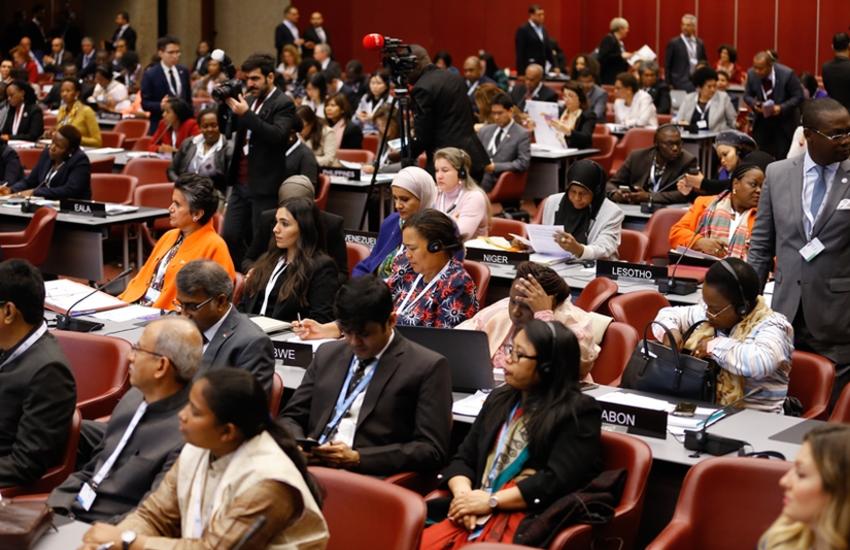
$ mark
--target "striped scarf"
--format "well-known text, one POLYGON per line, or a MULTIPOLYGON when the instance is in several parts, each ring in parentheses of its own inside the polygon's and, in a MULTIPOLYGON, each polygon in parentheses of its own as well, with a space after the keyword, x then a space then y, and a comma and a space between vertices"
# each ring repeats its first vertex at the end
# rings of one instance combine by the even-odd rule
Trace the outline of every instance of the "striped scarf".
POLYGON ((746 218, 753 214, 752 209, 740 214, 745 218, 737 227, 735 233, 730 236, 730 229, 734 215, 731 200, 731 191, 727 190, 720 194, 707 208, 700 219, 696 233, 705 238, 724 240, 728 242, 727 257, 735 257, 746 261, 750 240, 749 228, 746 218))

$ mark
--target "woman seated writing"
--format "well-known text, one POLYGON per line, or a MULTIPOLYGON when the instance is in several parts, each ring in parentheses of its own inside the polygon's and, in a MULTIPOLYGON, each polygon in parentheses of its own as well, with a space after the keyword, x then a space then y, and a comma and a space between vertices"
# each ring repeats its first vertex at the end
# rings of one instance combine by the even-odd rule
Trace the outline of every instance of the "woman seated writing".
POLYGON ((171 97, 163 98, 162 119, 152 137, 148 150, 152 152, 167 153, 172 153, 178 150, 186 139, 199 134, 199 129, 194 117, 193 107, 182 99, 171 97))
POLYGON ((606 198, 606 176, 604 170, 594 161, 584 159, 573 163, 567 174, 567 192, 552 195, 543 202, 541 224, 563 226, 564 230, 557 233, 555 239, 560 247, 580 259, 617 259, 624 216, 623 211, 613 202, 606 198))
POLYGON ((62 80, 60 86, 60 95, 62 102, 57 113, 57 127, 68 125, 74 126, 81 133, 81 146, 100 147, 102 143, 101 133, 94 110, 84 104, 79 100, 81 88, 80 80, 69 77, 62 80))
POLYGON ((456 223, 462 239, 466 240, 487 235, 490 215, 490 205, 486 194, 470 175, 471 167, 471 158, 466 151, 451 146, 436 151, 434 155, 435 177, 438 192, 434 202, 434 208, 450 217, 456 223))
POLYGON ((511 287, 509 296, 479 311, 473 318, 458 325, 457 329, 479 330, 487 333, 493 367, 500 376, 504 372, 514 336, 533 319, 561 322, 577 336, 581 350, 581 379, 587 378, 600 349, 594 342, 592 324, 589 314, 571 303, 570 289, 565 280, 549 267, 532 262, 523 262, 517 266, 516 276, 511 287))
POLYGON ((368 257, 358 263, 352 270, 352 278, 368 274, 374 274, 383 279, 387 279, 392 273, 392 267, 396 256, 401 255, 402 231, 404 224, 409 218, 422 209, 431 208, 436 194, 436 188, 433 178, 424 170, 418 167, 406 167, 400 171, 392 181, 391 188, 395 212, 386 217, 381 225, 376 242, 368 257))
POLYGON ((670 230, 670 246, 672 250, 678 247, 690 248, 717 257, 735 257, 746 261, 753 226, 762 186, 765 178, 764 169, 773 158, 764 152, 754 152, 743 162, 737 165, 732 177, 732 190, 723 192, 716 196, 698 196, 687 212, 670 230))
POLYGON ((319 211, 314 201, 308 198, 290 198, 280 203, 275 216, 275 223, 267 252, 258 259, 249 273, 245 291, 238 307, 240 311, 251 314, 258 314, 286 321, 308 317, 321 322, 333 321, 333 302, 338 286, 338 274, 336 265, 331 258, 320 249, 320 243, 324 242, 324 230, 319 219, 319 211))
POLYGON ((583 149, 592 147, 592 135, 598 119, 590 108, 583 88, 575 81, 567 81, 564 85, 562 96, 565 108, 559 120, 552 120, 548 122, 551 127, 563 135, 566 147, 583 149))
POLYGON ((580 349, 576 336, 559 322, 534 320, 528 322, 514 337, 505 368, 505 384, 490 394, 454 458, 441 475, 451 493, 451 498, 428 501, 428 518, 440 522, 424 530, 421 549, 461 548, 473 535, 476 542, 512 542, 516 529, 527 513, 540 513, 556 500, 581 488, 600 472, 602 467, 601 412, 595 400, 579 391, 580 349))
POLYGON ((13 185, 0 187, 0 194, 15 193, 19 196, 34 196, 55 200, 68 199, 83 199, 87 200, 91 198, 91 163, 81 148, 81 136, 79 130, 73 126, 67 125, 61 127, 53 133, 50 145, 42 152, 36 165, 27 177, 13 185))
POLYGON ((187 174, 180 177, 175 184, 169 211, 169 222, 175 228, 165 233, 157 242, 150 256, 119 298, 125 301, 168 310, 175 309, 177 273, 187 262, 198 259, 208 259, 218 262, 235 279, 235 269, 226 245, 213 227, 212 219, 218 208, 219 198, 209 178, 193 174, 187 174))
MULTIPOLYGON (((787 392, 793 346, 793 328, 783 315, 773 311, 759 294, 759 281, 755 271, 750 265, 737 258, 729 258, 715 263, 706 274, 702 292, 702 303, 691 306, 666 307, 659 312, 655 320, 672 332, 679 345, 696 357, 712 359, 721 369, 717 378, 717 405, 726 406, 747 396, 743 402, 745 407, 767 412, 782 413, 787 392), (681 342, 682 335, 696 323, 700 323, 686 342, 681 342)), ((661 342, 665 331, 653 324, 653 335, 661 342)))
POLYGON ((759 550, 823 549, 838 550, 847 550, 850 539, 850 440, 850 426, 843 424, 829 424, 815 427, 806 434, 794 464, 782 478, 779 483, 784 492, 783 510, 780 516, 762 537, 758 545, 759 550))
POLYGON ((180 424, 186 443, 176 461, 159 484, 136 509, 115 526, 96 522, 84 535, 85 550, 110 547, 137 550, 145 548, 233 548, 258 525, 245 548, 325 548, 329 534, 321 509, 321 493, 308 471, 295 442, 284 428, 269 416, 266 393, 250 372, 234 368, 209 371, 195 381, 190 391, 189 402, 179 414, 180 424))
POLYGON ((211 178, 218 190, 226 190, 228 173, 233 154, 233 142, 227 140, 220 130, 216 107, 207 107, 200 112, 197 119, 201 134, 185 140, 177 152, 173 155, 171 164, 168 170, 169 181, 176 181, 181 174, 192 173, 211 178))

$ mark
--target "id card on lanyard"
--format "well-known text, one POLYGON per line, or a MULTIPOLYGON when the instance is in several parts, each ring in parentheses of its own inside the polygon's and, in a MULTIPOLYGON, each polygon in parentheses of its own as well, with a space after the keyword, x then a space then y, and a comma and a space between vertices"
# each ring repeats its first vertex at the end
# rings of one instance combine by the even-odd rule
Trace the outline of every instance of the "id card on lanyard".
POLYGON ((450 262, 447 262, 437 275, 417 294, 413 296, 414 291, 422 279, 422 275, 418 274, 410 289, 406 294, 405 297, 397 309, 397 315, 402 316, 408 312, 415 304, 420 299, 440 280, 447 269, 450 262))
POLYGON ((333 416, 331 420, 324 429, 318 440, 320 445, 325 444, 335 433, 342 419, 348 412, 357 398, 366 388, 374 375, 376 368, 373 368, 367 373, 363 377, 354 389, 349 395, 348 390, 355 371, 357 359, 355 355, 352 359, 349 367, 347 376, 342 387, 335 406, 333 416))
MULTIPOLYGON (((253 104, 250 109, 250 110, 256 114, 258 114, 266 101, 277 91, 277 87, 273 87, 266 95, 262 100, 255 99, 253 104)), ((245 136, 245 142, 243 146, 243 155, 247 156, 249 153, 252 131, 248 129, 245 136)))

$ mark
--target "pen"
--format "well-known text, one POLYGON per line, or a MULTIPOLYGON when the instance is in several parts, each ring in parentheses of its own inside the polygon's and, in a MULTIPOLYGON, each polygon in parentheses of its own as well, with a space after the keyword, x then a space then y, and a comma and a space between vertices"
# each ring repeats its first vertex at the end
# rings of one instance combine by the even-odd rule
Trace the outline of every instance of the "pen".
POLYGON ((302 319, 299 311, 297 314, 297 319, 300 326, 302 319))

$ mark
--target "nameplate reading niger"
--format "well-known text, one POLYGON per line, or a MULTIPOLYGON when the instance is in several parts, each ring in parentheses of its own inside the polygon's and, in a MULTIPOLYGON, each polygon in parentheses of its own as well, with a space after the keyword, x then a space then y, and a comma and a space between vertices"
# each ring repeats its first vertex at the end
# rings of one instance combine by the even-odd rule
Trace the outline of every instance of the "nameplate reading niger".
POLYGON ((311 345, 297 342, 281 341, 273 341, 274 353, 275 360, 281 362, 287 366, 293 366, 305 368, 312 362, 313 350, 311 345))
POLYGON ((471 247, 466 247, 466 258, 470 260, 499 265, 516 265, 529 260, 529 253, 505 251, 471 247))

